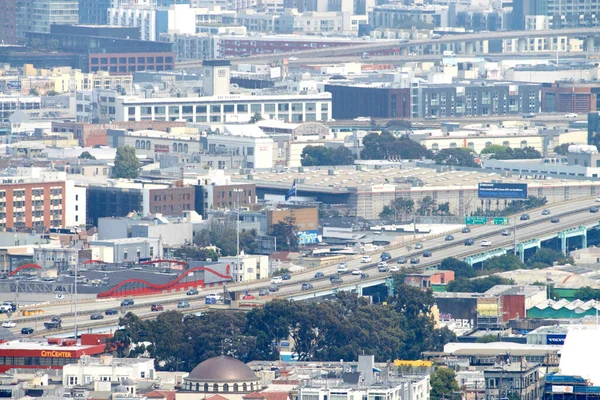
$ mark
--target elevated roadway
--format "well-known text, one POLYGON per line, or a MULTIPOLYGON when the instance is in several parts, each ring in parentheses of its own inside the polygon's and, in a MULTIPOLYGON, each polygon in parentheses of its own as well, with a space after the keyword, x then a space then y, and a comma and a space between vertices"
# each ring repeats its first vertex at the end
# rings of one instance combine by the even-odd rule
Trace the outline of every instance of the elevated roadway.
MULTIPOLYGON (((378 272, 376 266, 382 251, 387 251, 394 257, 421 257, 420 267, 427 268, 437 266, 444 258, 453 257, 464 259, 470 257, 485 256, 497 251, 505 252, 513 248, 514 236, 502 236, 502 232, 507 226, 486 225, 472 227, 472 233, 453 232, 455 241, 445 241, 445 234, 422 240, 424 249, 410 250, 405 247, 390 248, 372 253, 373 264, 361 264, 359 257, 347 259, 349 270, 360 268, 371 275, 366 281, 360 281, 360 276, 348 275, 343 277, 344 282, 336 288, 332 287, 327 276, 337 272, 337 263, 293 274, 291 280, 284 282, 279 292, 274 293, 274 297, 296 298, 300 299, 315 297, 317 292, 321 295, 348 287, 367 286, 371 283, 379 284, 392 274, 378 272), (313 291, 304 292, 299 288, 303 282, 311 282, 314 287, 313 291), (492 246, 483 248, 479 245, 482 239, 491 240, 492 246), (463 241, 469 237, 475 240, 475 246, 465 246, 463 241), (327 277, 319 279, 313 279, 316 271, 323 272, 327 277), (432 257, 423 258, 422 253, 427 250, 432 251, 432 257)), ((583 226, 589 227, 600 226, 600 213, 590 213, 590 207, 598 205, 592 197, 553 205, 546 207, 551 215, 542 215, 542 209, 527 212, 532 218, 527 221, 517 221, 517 238, 519 242, 529 243, 536 238, 547 239, 557 236, 558 232, 563 232, 583 226), (551 223, 552 217, 560 217, 560 223, 551 223)), ((102 321, 90 321, 90 313, 98 312, 103 314, 106 309, 117 308, 122 314, 130 310, 145 318, 151 318, 158 314, 150 311, 150 304, 161 303, 167 310, 176 309, 178 300, 184 300, 190 302, 190 309, 179 309, 185 312, 195 312, 205 309, 204 298, 208 293, 219 293, 222 288, 207 288, 200 291, 200 296, 187 296, 185 292, 171 293, 135 298, 135 307, 120 308, 121 299, 102 299, 78 304, 80 332, 104 326, 115 326, 119 316, 106 316, 102 321)), ((24 326, 36 328, 36 333, 49 335, 53 332, 42 331, 43 323, 55 315, 62 316, 65 329, 72 329, 73 323, 72 303, 68 302, 40 306, 46 312, 41 316, 14 318, 18 325, 14 330, 17 334, 24 326)), ((230 291, 247 291, 256 295, 259 288, 265 288, 270 285, 268 280, 246 283, 237 283, 227 286, 230 291)), ((582 234, 576 232, 574 236, 582 234)))
MULTIPOLYGON (((336 61, 339 56, 360 55, 364 52, 373 53, 398 49, 398 54, 407 53, 409 48, 413 47, 437 44, 470 43, 486 40, 518 39, 537 38, 561 36, 578 36, 592 38, 600 33, 600 27, 592 28, 573 28, 557 30, 523 31, 501 31, 472 33, 459 35, 446 35, 436 39, 422 39, 412 40, 406 43, 402 43, 398 40, 372 41, 367 41, 363 44, 352 44, 336 47, 293 52, 286 52, 251 56, 243 58, 231 59, 232 63, 264 63, 291 57, 307 59, 314 58, 329 58, 336 61)), ((197 61, 189 61, 177 63, 176 69, 197 68, 202 65, 202 60, 197 61)))

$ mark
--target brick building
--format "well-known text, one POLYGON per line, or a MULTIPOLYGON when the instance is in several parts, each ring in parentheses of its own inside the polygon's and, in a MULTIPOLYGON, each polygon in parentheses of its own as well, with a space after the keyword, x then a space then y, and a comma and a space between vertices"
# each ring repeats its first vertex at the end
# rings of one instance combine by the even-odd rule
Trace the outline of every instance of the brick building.
POLYGON ((52 227, 58 228, 66 226, 66 182, 60 182, 0 183, 0 230, 12 230, 21 231, 27 229, 46 230, 52 227))
POLYGON ((600 89, 600 84, 593 82, 578 83, 566 82, 558 82, 554 83, 542 84, 542 112, 575 113, 586 113, 598 110, 600 106, 598 96, 600 89))
POLYGON ((314 232, 319 230, 319 215, 317 207, 307 207, 303 208, 287 207, 289 208, 284 208, 269 210, 267 212, 267 227, 269 232, 271 230, 272 226, 280 222, 284 222, 286 218, 293 219, 295 225, 300 232, 314 232))

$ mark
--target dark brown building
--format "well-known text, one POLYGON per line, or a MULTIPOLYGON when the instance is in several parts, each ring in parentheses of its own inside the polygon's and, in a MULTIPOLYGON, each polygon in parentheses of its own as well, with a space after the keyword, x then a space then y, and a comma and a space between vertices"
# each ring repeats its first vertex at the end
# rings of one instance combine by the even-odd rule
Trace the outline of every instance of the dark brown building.
POLYGON ((174 52, 167 53, 157 52, 135 53, 115 53, 109 54, 93 53, 89 55, 88 72, 106 71, 112 74, 130 74, 136 71, 169 71, 174 69, 174 52))
POLYGON ((550 84, 543 84, 542 89, 542 112, 577 113, 587 113, 591 111, 597 111, 600 107, 598 96, 600 89, 600 84, 591 82, 585 83, 558 82, 550 84))
POLYGON ((184 211, 194 210, 195 204, 195 198, 194 187, 188 187, 173 187, 162 189, 151 189, 149 192, 149 209, 151 213, 160 213, 172 216, 182 216, 184 211))
POLYGON ((325 91, 332 93, 332 117, 335 119, 351 119, 362 116, 366 117, 392 119, 393 118, 409 118, 411 114, 410 88, 393 88, 370 87, 339 85, 325 85, 325 91))

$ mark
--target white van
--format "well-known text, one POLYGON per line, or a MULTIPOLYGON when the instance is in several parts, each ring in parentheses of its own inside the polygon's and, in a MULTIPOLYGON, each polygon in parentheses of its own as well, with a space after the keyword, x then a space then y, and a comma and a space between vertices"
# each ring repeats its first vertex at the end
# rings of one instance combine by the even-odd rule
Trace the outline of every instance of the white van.
POLYGON ((272 277, 271 282, 271 284, 280 284, 284 281, 283 280, 281 276, 275 276, 277 277, 272 277))

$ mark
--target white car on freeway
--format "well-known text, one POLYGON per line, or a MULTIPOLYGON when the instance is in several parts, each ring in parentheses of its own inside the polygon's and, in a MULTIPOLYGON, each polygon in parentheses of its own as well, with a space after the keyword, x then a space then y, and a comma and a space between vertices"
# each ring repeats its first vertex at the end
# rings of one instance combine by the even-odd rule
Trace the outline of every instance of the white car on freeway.
POLYGON ((12 328, 16 327, 16 323, 12 321, 6 321, 2 323, 2 327, 5 328, 12 328))
POLYGON ((389 268, 389 272, 399 272, 400 270, 401 269, 397 266, 392 266, 389 268))
POLYGON ((351 274, 354 275, 361 275, 362 273, 363 272, 359 269, 354 269, 351 274))
POLYGON ((362 263, 368 263, 372 262, 372 260, 370 256, 366 255, 362 257, 361 262, 362 263))
POLYGON ((276 276, 271 279, 271 284, 281 284, 283 281, 282 277, 280 276, 276 276))
POLYGON ((577 118, 578 116, 578 114, 574 113, 568 113, 563 117, 568 118, 577 118))
POLYGON ((348 272, 348 268, 347 263, 343 262, 339 264, 338 263, 337 272, 339 273, 343 273, 348 272))
POLYGON ((482 240, 481 242, 481 246, 486 247, 487 247, 491 246, 492 242, 489 240, 482 240))

